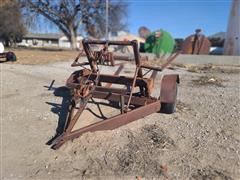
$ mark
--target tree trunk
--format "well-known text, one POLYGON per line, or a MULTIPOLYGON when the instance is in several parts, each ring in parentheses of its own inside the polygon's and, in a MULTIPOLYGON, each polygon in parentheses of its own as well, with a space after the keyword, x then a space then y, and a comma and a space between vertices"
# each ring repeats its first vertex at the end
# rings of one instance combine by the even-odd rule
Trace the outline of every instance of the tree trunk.
POLYGON ((6 48, 7 47, 10 47, 10 40, 8 39, 6 39, 4 44, 6 48))
POLYGON ((69 35, 69 39, 71 46, 72 49, 77 49, 77 38, 76 40, 77 37, 76 32, 75 32, 73 27, 70 25, 69 28, 70 34, 69 35))

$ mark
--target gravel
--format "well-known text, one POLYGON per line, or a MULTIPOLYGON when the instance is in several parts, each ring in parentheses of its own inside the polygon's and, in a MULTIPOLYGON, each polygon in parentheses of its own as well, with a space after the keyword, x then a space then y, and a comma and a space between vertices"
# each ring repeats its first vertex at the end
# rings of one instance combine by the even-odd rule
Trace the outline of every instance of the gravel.
MULTIPOLYGON (((167 70, 166 73, 180 73, 177 109, 176 113, 170 115, 155 113, 144 118, 112 131, 105 131, 85 134, 75 140, 68 142, 58 150, 53 150, 45 143, 55 135, 58 122, 61 117, 62 97, 55 96, 52 90, 48 91, 48 87, 54 79, 53 89, 63 86, 70 73, 76 69, 69 67, 71 62, 61 62, 56 64, 37 65, 1 64, 1 126, 2 144, 1 148, 2 174, 3 179, 76 179, 88 178, 95 179, 101 178, 108 179, 147 179, 151 178, 164 179, 240 179, 240 128, 239 124, 240 116, 239 110, 240 106, 240 80, 239 71, 225 71, 221 69, 214 71, 209 70, 189 72, 187 69, 176 67, 172 70, 167 70), (207 77, 211 78, 222 84, 208 83, 195 83, 203 79, 208 81, 207 77)), ((132 65, 126 67, 125 74, 130 75, 132 71, 132 65)), ((102 67, 103 72, 109 71, 109 67, 102 67)), ((155 86, 158 92, 159 87, 155 86)))

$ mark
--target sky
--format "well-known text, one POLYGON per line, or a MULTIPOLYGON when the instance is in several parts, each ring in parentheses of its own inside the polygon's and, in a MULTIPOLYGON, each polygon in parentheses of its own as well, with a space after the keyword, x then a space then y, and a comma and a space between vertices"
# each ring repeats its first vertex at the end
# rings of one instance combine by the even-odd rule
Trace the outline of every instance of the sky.
POLYGON ((194 33, 195 29, 200 28, 203 30, 203 34, 209 36, 221 31, 226 31, 231 5, 232 0, 128 0, 129 6, 129 13, 127 21, 130 33, 137 35, 140 26, 144 26, 148 27, 152 32, 161 28, 169 32, 176 38, 184 38, 189 35, 194 33))
MULTIPOLYGON (((144 26, 148 27, 152 31, 163 29, 171 33, 174 38, 184 38, 191 34, 193 34, 197 28, 201 28, 206 36, 212 35, 218 32, 226 32, 231 5, 232 0, 122 0, 128 3, 128 18, 127 16, 128 31, 133 34, 138 35, 138 31, 139 27, 144 26)), ((50 23, 47 27, 46 25, 42 26, 46 20, 40 18, 39 27, 37 27, 37 31, 44 33, 58 32, 57 28, 50 23)), ((114 2, 115 0, 111 0, 114 2)))

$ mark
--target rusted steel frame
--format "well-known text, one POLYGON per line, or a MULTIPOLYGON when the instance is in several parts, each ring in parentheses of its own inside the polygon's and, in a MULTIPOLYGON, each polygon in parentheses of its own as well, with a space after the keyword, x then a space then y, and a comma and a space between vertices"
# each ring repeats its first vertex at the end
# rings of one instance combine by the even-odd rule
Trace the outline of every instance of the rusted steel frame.
MULTIPOLYGON (((120 65, 117 70, 113 75, 119 75, 122 70, 124 66, 125 65, 121 64, 120 65)), ((106 87, 111 87, 112 83, 109 83, 104 86, 106 87)))
MULTIPOLYGON (((130 41, 110 41, 94 40, 83 40, 82 43, 87 56, 90 64, 93 59, 93 55, 90 52, 90 48, 89 44, 104 44, 102 45, 108 44, 108 46, 111 45, 125 45, 132 46, 133 48, 135 60, 136 66, 140 67, 141 63, 140 60, 140 56, 138 50, 138 44, 136 40, 130 41)), ((138 72, 138 77, 142 77, 143 76, 141 68, 140 68, 138 72)))
POLYGON ((114 60, 118 60, 127 61, 132 61, 135 59, 133 59, 128 56, 117 55, 113 55, 114 60))
MULTIPOLYGON (((96 89, 106 92, 111 92, 109 91, 116 92, 122 94, 126 92, 128 90, 126 90, 122 88, 116 88, 106 87, 100 86, 96 86, 96 89)), ((79 83, 74 83, 68 82, 67 85, 68 88, 75 88, 77 89, 81 87, 83 85, 79 83)), ((101 84, 101 81, 100 82, 101 84)))
MULTIPOLYGON (((98 81, 103 82, 117 84, 127 85, 131 85, 133 81, 133 78, 132 77, 120 76, 104 74, 100 74, 100 80, 98 81)), ((147 86, 147 82, 146 84, 147 78, 141 78, 137 77, 136 82, 136 86, 147 86)), ((95 78, 96 74, 94 73, 92 73, 89 78, 90 80, 95 78)))
POLYGON ((180 51, 178 52, 173 55, 172 55, 169 57, 168 58, 166 61, 167 62, 161 65, 161 69, 165 69, 176 57, 181 53, 180 51))
POLYGON ((68 115, 67 115, 63 130, 64 130, 63 133, 64 133, 67 128, 67 127, 69 124, 70 123, 73 112, 74 107, 75 109, 75 103, 74 105, 72 100, 68 108, 68 115))
POLYGON ((72 105, 71 109, 70 110, 70 114, 68 118, 67 125, 66 123, 64 132, 67 133, 71 132, 72 129, 76 123, 82 113, 85 108, 87 104, 88 100, 91 97, 86 98, 86 101, 83 102, 85 103, 81 105, 79 109, 78 109, 76 114, 72 117, 74 109, 76 108, 75 105, 72 105))
MULTIPOLYGON (((99 77, 99 83, 105 82, 106 83, 120 84, 121 85, 131 86, 133 81, 133 78, 123 76, 105 75, 101 74, 99 77)), ((140 89, 142 94, 148 93, 149 78, 138 78, 137 76, 136 81, 136 85, 134 86, 138 86, 140 89)), ((73 77, 75 75, 72 75, 67 81, 67 86, 70 88, 78 88, 82 85, 80 83, 79 85, 80 79, 76 81, 77 77, 73 77)), ((92 73, 88 78, 89 80, 93 80, 96 78, 96 74, 94 73, 92 73)), ((77 76, 78 73, 76 73, 76 76, 77 76)))
POLYGON ((143 68, 149 69, 157 71, 161 71, 169 65, 180 53, 181 52, 178 52, 173 55, 171 55, 171 56, 167 58, 166 63, 162 64, 161 67, 155 67, 144 64, 140 66, 143 68))
MULTIPOLYGON (((103 99, 113 101, 120 101, 120 96, 121 94, 109 92, 95 91, 94 90, 92 97, 93 95, 93 98, 103 99)), ((139 105, 143 106, 150 103, 154 102, 158 99, 154 98, 140 97, 136 96, 132 96, 130 103, 130 104, 135 105, 139 105)), ((129 99, 129 95, 122 95, 124 99, 125 102, 128 102, 130 98, 129 99)))
POLYGON ((147 74, 153 70, 149 69, 148 70, 148 71, 143 74, 143 77, 147 75, 147 74))
POLYGON ((108 44, 108 46, 111 45, 123 45, 132 46, 132 41, 113 41, 99 40, 83 40, 83 42, 82 40, 83 44, 101 44, 103 45, 108 44))
POLYGON ((72 73, 70 77, 72 77, 67 79, 70 79, 75 77, 75 79, 81 76, 87 76, 91 74, 93 72, 89 69, 83 69, 76 71, 73 73, 72 73))
POLYGON ((148 78, 147 83, 148 84, 147 86, 148 88, 147 90, 148 94, 147 92, 146 96, 150 96, 151 95, 154 88, 154 82, 156 78, 158 71, 153 70, 153 72, 150 68, 144 75, 148 74, 151 70, 152 72, 152 73, 150 77, 148 78))
MULTIPOLYGON (((68 117, 68 123, 65 130, 64 130, 66 133, 71 131, 74 126, 82 113, 86 106, 88 102, 88 101, 92 96, 92 94, 95 90, 96 86, 93 86, 91 89, 91 90, 87 96, 83 98, 82 97, 83 104, 80 104, 80 107, 77 112, 72 119, 71 115, 72 117, 72 112, 74 109, 76 105, 76 101, 77 103, 81 103, 77 101, 79 101, 82 100, 78 97, 73 96, 72 99, 72 108, 70 114, 71 116, 68 117)), ((97 81, 94 83, 98 84, 99 80, 99 73, 98 73, 94 81, 97 81)))
MULTIPOLYGON (((106 75, 101 74, 100 77, 100 82, 109 82, 115 84, 120 84, 128 86, 128 87, 132 85, 134 78, 130 77, 122 76, 106 75)), ((140 89, 140 91, 142 95, 147 94, 148 90, 148 85, 149 79, 147 78, 141 78, 137 77, 136 80, 135 86, 134 87, 138 86, 140 89)), ((92 74, 93 77, 95 75, 93 74, 92 74)), ((90 80, 91 78, 91 76, 90 75, 90 80)))
POLYGON ((136 67, 139 67, 137 76, 141 78, 143 77, 143 75, 142 70, 140 66, 141 66, 140 55, 138 49, 138 44, 136 40, 131 41, 132 43, 134 54, 135 59, 136 67))
POLYGON ((141 65, 142 68, 144 68, 157 71, 162 71, 162 68, 159 67, 155 67, 147 65, 141 65))
POLYGON ((84 50, 87 56, 89 63, 90 66, 93 72, 97 72, 96 65, 94 64, 94 60, 95 60, 91 50, 90 51, 90 47, 88 43, 87 42, 86 44, 84 39, 82 42, 84 50))
POLYGON ((109 65, 114 66, 114 64, 113 53, 111 52, 107 52, 109 51, 105 48, 99 51, 93 51, 93 55, 95 60, 98 64, 107 65, 105 64, 109 65), (97 61, 98 59, 100 61, 97 61))
POLYGON ((74 62, 77 63, 80 57, 84 55, 86 53, 82 50, 81 50, 78 55, 75 59, 74 62))
POLYGON ((129 98, 127 104, 126 109, 124 110, 128 111, 128 108, 130 104, 133 92, 135 86, 138 73, 140 69, 138 66, 137 66, 135 70, 134 78, 132 84, 129 98))
POLYGON ((158 99, 157 101, 144 106, 142 106, 126 113, 121 114, 111 118, 98 122, 95 123, 79 129, 62 135, 57 138, 52 147, 53 149, 57 149, 60 147, 67 141, 78 137, 84 133, 88 132, 92 132, 104 130, 112 130, 119 127, 146 116, 159 111, 161 107, 161 103, 158 99))
POLYGON ((125 100, 125 99, 123 95, 120 95, 120 102, 121 110, 121 114, 125 113, 124 112, 125 100))
MULTIPOLYGON (((111 63, 112 66, 116 65, 120 65, 123 63, 117 64, 116 63, 115 65, 114 60, 117 60, 130 61, 134 60, 132 59, 127 56, 117 56, 113 55, 113 61, 111 61, 112 65, 111 63)), ((85 62, 79 63, 78 60, 74 60, 74 62, 70 65, 73 67, 81 66, 82 67, 88 65, 90 65, 89 62, 85 62)), ((77 57, 76 59, 78 59, 77 57)))
MULTIPOLYGON (((117 55, 113 55, 114 60, 130 61, 132 61, 134 60, 134 58, 130 58, 129 56, 117 55)), ((143 61, 148 61, 148 57, 147 56, 141 57, 140 55, 140 60, 143 61)))
POLYGON ((76 88, 80 86, 78 78, 81 77, 87 77, 91 74, 91 70, 89 69, 83 69, 76 71, 73 73, 71 75, 67 80, 66 82, 66 86, 70 88, 76 88))
POLYGON ((111 93, 126 94, 127 93, 127 89, 119 88, 106 87, 100 86, 96 86, 95 90, 98 91, 106 92, 111 93))
MULTIPOLYGON (((119 55, 113 55, 113 59, 115 60, 128 61, 132 61, 135 59, 130 57, 129 56, 119 55)), ((146 56, 142 57, 140 57, 141 61, 148 61, 148 57, 146 56)), ((81 53, 80 52, 81 56, 86 56, 86 54, 85 53, 81 53)), ((76 62, 77 57, 74 62, 74 63, 77 62, 79 61, 77 60, 76 62)))
MULTIPOLYGON (((149 92, 145 95, 149 97, 152 93, 154 88, 154 82, 156 78, 157 74, 159 71, 153 70, 153 71, 150 77, 149 77, 147 82, 148 82, 147 88, 147 92, 149 92)), ((150 71, 152 71, 151 69, 150 71)))
POLYGON ((81 63, 77 62, 74 61, 71 65, 72 67, 81 66, 82 67, 86 65, 90 65, 89 62, 85 62, 81 63))
POLYGON ((156 71, 154 70, 151 75, 150 78, 151 79, 155 80, 155 79, 157 75, 158 71, 156 71))

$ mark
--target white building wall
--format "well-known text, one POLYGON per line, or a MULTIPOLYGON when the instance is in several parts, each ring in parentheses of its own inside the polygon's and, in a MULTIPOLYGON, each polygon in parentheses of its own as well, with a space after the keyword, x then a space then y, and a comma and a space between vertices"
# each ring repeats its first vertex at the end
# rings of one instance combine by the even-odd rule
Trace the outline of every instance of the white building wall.
MULTIPOLYGON (((60 38, 59 41, 59 47, 62 48, 71 48, 71 45, 69 41, 66 36, 64 36, 60 38)), ((83 38, 84 37, 78 36, 77 39, 77 46, 78 48, 81 47, 81 42, 83 38)))
POLYGON ((62 48, 70 48, 71 47, 70 43, 66 37, 67 36, 64 36, 60 38, 59 41, 59 47, 62 48))
MULTIPOLYGON (((49 39, 33 39, 35 38, 29 39, 23 39, 21 43, 18 43, 18 45, 23 46, 40 47, 52 47, 67 48, 71 48, 71 45, 66 36, 63 36, 58 39, 53 40, 49 39)), ((81 44, 83 38, 82 36, 78 36, 77 39, 77 47, 80 48, 81 48, 82 45, 81 44)))

